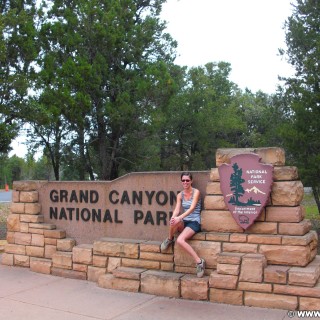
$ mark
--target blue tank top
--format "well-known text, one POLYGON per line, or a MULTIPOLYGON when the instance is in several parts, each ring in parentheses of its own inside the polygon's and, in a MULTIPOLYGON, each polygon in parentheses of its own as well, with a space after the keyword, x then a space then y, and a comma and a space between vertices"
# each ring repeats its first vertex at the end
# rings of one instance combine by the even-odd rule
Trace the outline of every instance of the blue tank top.
MULTIPOLYGON (((201 221, 200 217, 201 209, 201 199, 199 199, 193 212, 191 213, 186 217, 182 220, 191 221, 197 221, 200 225, 201 221)), ((184 212, 189 209, 193 201, 194 189, 192 189, 192 194, 190 199, 189 200, 185 200, 183 191, 181 192, 182 198, 182 202, 183 212, 184 212)))

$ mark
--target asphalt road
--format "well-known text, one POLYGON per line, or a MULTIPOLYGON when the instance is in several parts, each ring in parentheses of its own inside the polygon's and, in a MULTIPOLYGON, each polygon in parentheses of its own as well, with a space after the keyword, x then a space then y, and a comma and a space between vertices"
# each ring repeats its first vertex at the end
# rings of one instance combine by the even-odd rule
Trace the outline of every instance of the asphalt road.
POLYGON ((12 200, 12 191, 0 191, 0 203, 3 202, 11 202, 12 200))

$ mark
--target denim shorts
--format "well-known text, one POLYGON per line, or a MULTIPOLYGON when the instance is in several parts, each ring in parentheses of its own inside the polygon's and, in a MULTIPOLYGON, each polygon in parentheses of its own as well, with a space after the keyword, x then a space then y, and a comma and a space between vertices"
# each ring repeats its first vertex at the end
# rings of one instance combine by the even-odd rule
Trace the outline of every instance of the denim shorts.
POLYGON ((193 221, 183 220, 184 224, 184 227, 188 227, 192 229, 195 233, 197 233, 201 231, 201 227, 199 223, 197 221, 193 221))

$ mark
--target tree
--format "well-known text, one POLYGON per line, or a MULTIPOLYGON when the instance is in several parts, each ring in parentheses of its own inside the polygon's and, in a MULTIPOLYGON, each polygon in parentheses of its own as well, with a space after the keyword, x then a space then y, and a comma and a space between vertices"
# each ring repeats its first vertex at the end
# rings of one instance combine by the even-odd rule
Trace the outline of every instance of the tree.
POLYGON ((239 109, 243 120, 246 125, 246 134, 243 135, 241 143, 243 147, 265 147, 276 146, 283 147, 283 140, 281 137, 281 128, 286 119, 284 111, 283 102, 281 98, 281 93, 269 95, 260 91, 253 93, 247 88, 244 92, 238 95, 238 102, 240 105, 239 109))
POLYGON ((215 160, 214 156, 215 150, 219 147, 224 147, 239 146, 246 127, 240 114, 240 109, 237 100, 238 89, 236 85, 228 79, 231 69, 230 64, 225 62, 209 63, 202 67, 195 67, 187 70, 185 77, 184 82, 180 82, 180 90, 173 100, 171 100, 167 112, 166 122, 164 126, 166 134, 166 154, 165 161, 167 168, 174 170, 186 170, 207 169, 213 166, 215 160))
POLYGON ((143 115, 139 124, 136 128, 129 133, 123 141, 123 147, 120 156, 126 160, 121 163, 119 167, 119 172, 123 174, 127 172, 134 171, 167 170, 176 169, 172 164, 168 166, 166 162, 168 154, 168 138, 167 134, 168 124, 173 116, 170 111, 170 104, 180 92, 180 85, 183 81, 185 76, 185 68, 164 61, 160 61, 150 65, 147 74, 150 75, 151 81, 143 83, 145 87, 145 93, 141 103, 145 106, 143 115))
POLYGON ((0 185, 4 186, 5 182, 11 186, 13 181, 21 180, 22 176, 22 173, 24 165, 24 160, 16 156, 9 158, 5 154, 0 157, 1 168, 0 166, 0 185))
POLYGON ((9 151, 11 141, 17 136, 19 129, 19 113, 23 108, 30 84, 30 80, 34 71, 32 63, 37 55, 34 39, 35 31, 34 23, 35 7, 35 0, 14 1, 4 0, 0 4, 0 98, 0 153, 4 153, 9 151))
POLYGON ((293 12, 292 16, 288 18, 285 24, 287 50, 280 50, 281 54, 286 55, 290 64, 295 68, 295 73, 294 77, 282 79, 285 81, 284 103, 287 107, 286 113, 288 122, 283 128, 283 134, 286 139, 286 145, 288 149, 292 154, 294 163, 298 166, 302 180, 306 186, 312 187, 313 192, 320 214, 320 120, 320 38, 320 1, 316 0, 297 0, 293 8, 293 12))
MULTIPOLYGON (((95 171, 99 179, 106 180, 117 178, 122 163, 132 161, 135 157, 135 152, 126 159, 122 158, 124 145, 133 137, 132 133, 149 124, 147 115, 151 109, 157 107, 154 103, 155 99, 150 100, 146 99, 149 87, 163 77, 154 66, 158 66, 161 61, 170 63, 173 59, 175 44, 169 35, 164 33, 165 23, 159 21, 159 16, 163 0, 70 0, 44 1, 40 12, 41 26, 39 38, 41 49, 38 62, 41 69, 37 83, 38 94, 37 99, 38 106, 45 106, 46 111, 56 116, 51 118, 50 126, 59 129, 61 140, 57 136, 54 140, 59 152, 57 160, 61 160, 61 151, 67 141, 74 145, 73 152, 77 152, 85 165, 81 170, 89 172, 91 177, 95 171), (61 127, 62 123, 67 125, 65 134, 61 127)), ((48 123, 44 122, 43 129, 48 128, 48 123)))
POLYGON ((13 122, 11 118, 4 115, 4 114, 0 115, 0 133, 1 131, 0 140, 0 153, 7 153, 11 149, 10 145, 13 139, 17 136, 18 132, 18 125, 14 122, 13 122))
POLYGON ((240 168, 239 167, 237 163, 234 163, 232 167, 234 172, 231 174, 230 179, 230 188, 233 193, 233 197, 230 199, 229 203, 231 203, 235 205, 242 205, 244 204, 239 201, 239 198, 243 196, 245 192, 242 185, 245 181, 242 177, 242 169, 240 168))

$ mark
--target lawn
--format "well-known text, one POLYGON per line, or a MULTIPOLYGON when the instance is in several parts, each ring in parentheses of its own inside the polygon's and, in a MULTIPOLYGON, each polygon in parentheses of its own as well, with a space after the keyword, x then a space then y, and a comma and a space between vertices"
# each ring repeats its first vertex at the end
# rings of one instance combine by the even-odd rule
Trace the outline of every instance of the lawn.
POLYGON ((305 193, 304 198, 302 202, 302 205, 305 207, 306 211, 306 219, 315 220, 320 220, 320 217, 316 203, 312 194, 313 193, 305 193))

